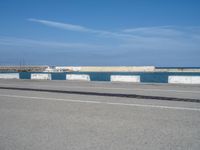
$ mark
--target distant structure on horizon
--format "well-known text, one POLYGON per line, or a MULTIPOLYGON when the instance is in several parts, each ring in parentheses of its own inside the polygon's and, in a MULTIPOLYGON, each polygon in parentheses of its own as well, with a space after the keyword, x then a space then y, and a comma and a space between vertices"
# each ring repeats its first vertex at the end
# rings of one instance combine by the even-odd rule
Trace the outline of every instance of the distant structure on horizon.
POLYGON ((200 72, 200 68, 173 68, 164 68, 152 66, 51 66, 45 65, 43 66, 0 66, 0 72, 200 72))
POLYGON ((50 67, 46 68, 44 72, 153 72, 155 71, 155 67, 153 66, 57 66, 53 67, 50 67))

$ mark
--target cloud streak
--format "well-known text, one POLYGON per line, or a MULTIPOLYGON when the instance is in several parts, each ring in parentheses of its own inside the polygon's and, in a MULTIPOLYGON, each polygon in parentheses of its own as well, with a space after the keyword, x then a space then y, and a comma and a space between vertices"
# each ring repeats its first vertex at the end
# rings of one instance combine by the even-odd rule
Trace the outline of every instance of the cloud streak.
POLYGON ((145 27, 133 28, 121 30, 124 32, 130 34, 132 34, 144 36, 160 36, 165 37, 163 36, 167 37, 176 36, 181 36, 185 33, 184 32, 172 26, 157 26, 153 27, 145 27))
POLYGON ((57 22, 53 21, 43 20, 31 18, 30 18, 27 20, 34 22, 42 24, 48 26, 62 29, 67 30, 73 31, 86 32, 92 32, 92 30, 84 27, 82 26, 70 24, 57 22))
POLYGON ((126 41, 143 40, 143 39, 151 41, 154 39, 162 39, 175 40, 179 40, 185 38, 195 38, 199 37, 200 33, 199 31, 200 27, 187 27, 183 28, 172 26, 163 26, 143 27, 139 27, 131 28, 120 30, 117 32, 108 31, 104 30, 97 30, 90 28, 85 27, 80 25, 76 25, 72 24, 59 22, 40 19, 29 18, 28 21, 39 23, 46 26, 62 29, 64 30, 77 32, 90 33, 94 34, 98 36, 109 38, 118 39, 122 40, 123 42, 126 41))
POLYGON ((97 51, 103 51, 100 53, 122 53, 127 52, 141 51, 141 53, 152 52, 166 53, 169 52, 185 52, 190 53, 191 51, 200 53, 199 45, 200 41, 200 32, 199 27, 185 27, 183 28, 171 26, 166 26, 144 27, 124 29, 118 30, 118 32, 114 32, 101 30, 96 30, 79 25, 76 25, 45 20, 33 19, 27 19, 30 21, 39 23, 50 27, 57 28, 69 31, 88 33, 91 33, 98 37, 102 37, 97 41, 95 37, 95 40, 91 39, 86 43, 82 42, 82 39, 78 37, 74 43, 61 42, 49 41, 40 41, 28 39, 12 38, 4 37, 0 37, 0 45, 5 45, 9 46, 13 45, 18 46, 41 47, 52 48, 75 49, 79 49, 82 51, 88 50, 97 51))
POLYGON ((79 42, 73 43, 62 42, 48 41, 41 41, 29 39, 20 38, 8 37, 4 37, 0 36, 0 45, 3 46, 14 46, 31 47, 38 47, 55 48, 63 48, 65 49, 69 48, 76 49, 74 48, 83 49, 85 48, 89 49, 93 49, 102 48, 102 46, 100 45, 91 44, 83 43, 77 43, 79 42))
POLYGON ((42 24, 46 26, 57 28, 70 31, 83 32, 95 34, 106 37, 124 38, 130 38, 135 36, 131 35, 125 33, 121 33, 113 32, 102 30, 97 30, 85 27, 80 25, 76 25, 67 23, 64 23, 52 21, 40 19, 29 18, 28 21, 34 22, 42 24))

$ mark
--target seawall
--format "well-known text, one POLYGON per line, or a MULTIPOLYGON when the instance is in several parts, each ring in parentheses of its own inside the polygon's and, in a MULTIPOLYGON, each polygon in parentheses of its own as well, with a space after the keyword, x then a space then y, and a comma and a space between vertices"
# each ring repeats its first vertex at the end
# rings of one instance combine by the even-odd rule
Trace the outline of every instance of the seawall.
POLYGON ((59 66, 51 67, 47 66, 43 65, 45 66, 0 66, 0 72, 193 72, 200 73, 200 68, 161 68, 153 66, 59 66))
POLYGON ((56 67, 55 68, 55 69, 59 70, 63 69, 62 70, 74 71, 83 72, 153 72, 155 71, 155 67, 153 66, 65 66, 67 67, 62 66, 58 66, 56 67))
POLYGON ((155 68, 155 72, 200 72, 200 69, 184 68, 175 68, 171 69, 173 68, 165 69, 161 69, 155 68))
POLYGON ((21 71, 30 72, 41 72, 46 71, 44 70, 48 68, 48 66, 0 66, 0 72, 23 72, 21 71))
POLYGON ((194 68, 196 69, 190 68, 157 68, 154 66, 58 66, 54 68, 56 69, 55 70, 71 72, 198 72, 196 73, 200 72, 200 68, 194 68))

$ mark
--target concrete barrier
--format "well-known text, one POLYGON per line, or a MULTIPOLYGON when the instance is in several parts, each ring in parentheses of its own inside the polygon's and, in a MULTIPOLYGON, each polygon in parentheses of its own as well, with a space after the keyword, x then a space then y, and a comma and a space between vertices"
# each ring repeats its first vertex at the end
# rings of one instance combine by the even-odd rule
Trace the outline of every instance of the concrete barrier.
POLYGON ((66 80, 78 80, 81 81, 79 80, 84 81, 90 81, 90 76, 86 74, 67 74, 66 76, 66 80))
POLYGON ((136 82, 136 83, 140 82, 140 76, 133 76, 119 75, 111 75, 110 79, 112 83, 113 82, 136 82))
POLYGON ((19 73, 0 73, 0 79, 19 79, 19 73))
POLYGON ((174 83, 189 84, 200 84, 200 76, 169 76, 168 79, 168 83, 174 83))
POLYGON ((31 79, 38 80, 51 80, 51 74, 47 74, 37 73, 32 73, 31 75, 31 79))

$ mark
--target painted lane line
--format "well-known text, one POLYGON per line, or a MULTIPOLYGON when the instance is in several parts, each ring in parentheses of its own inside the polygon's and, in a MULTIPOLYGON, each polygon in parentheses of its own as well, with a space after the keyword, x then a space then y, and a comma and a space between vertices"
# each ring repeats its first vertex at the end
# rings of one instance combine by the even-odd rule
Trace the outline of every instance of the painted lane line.
POLYGON ((147 105, 143 104, 129 103, 116 103, 110 102, 94 101, 85 100, 69 99, 64 99, 54 98, 38 97, 33 97, 17 95, 8 95, 0 94, 1 97, 8 97, 15 98, 32 99, 41 100, 58 101, 62 101, 76 103, 84 103, 99 104, 110 105, 127 106, 135 107, 152 108, 164 109, 181 110, 196 111, 200 112, 200 108, 196 108, 182 107, 175 107, 160 105, 147 105))
MULTIPOLYGON (((135 87, 131 88, 120 88, 104 87, 96 87, 80 86, 59 86, 53 85, 54 88, 55 87, 59 88, 60 87, 65 88, 78 89, 76 88, 83 89, 101 89, 110 90, 108 89, 113 90, 120 90, 135 91, 152 91, 157 92, 155 91, 160 92, 168 92, 183 93, 191 93, 200 94, 200 91, 194 91, 178 90, 171 90, 165 89, 167 90, 162 89, 164 90, 160 89, 149 89, 133 88, 135 87)), ((36 85, 32 84, 31 86, 38 87, 53 87, 49 85, 36 85)), ((19 85, 15 84, 0 84, 1 85, 8 85, 20 87, 19 85)))

